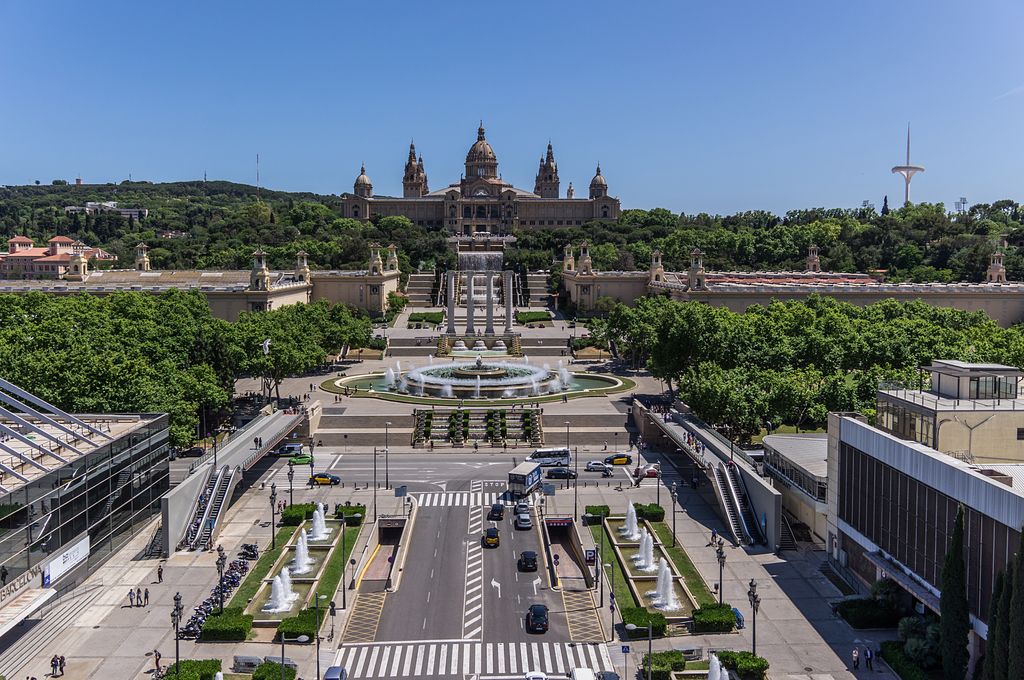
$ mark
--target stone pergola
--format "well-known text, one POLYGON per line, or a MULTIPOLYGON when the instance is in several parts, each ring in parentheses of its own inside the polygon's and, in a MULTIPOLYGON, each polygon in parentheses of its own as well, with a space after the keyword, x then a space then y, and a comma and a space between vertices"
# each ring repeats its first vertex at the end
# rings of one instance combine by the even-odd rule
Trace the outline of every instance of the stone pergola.
MULTIPOLYGON (((494 317, 494 310, 496 302, 494 283, 495 272, 490 270, 483 272, 486 278, 485 311, 485 323, 484 336, 495 336, 494 317)), ((452 335, 457 333, 455 323, 456 293, 456 283, 459 272, 452 270, 447 272, 447 334, 452 335)), ((476 334, 475 319, 475 303, 474 299, 476 271, 465 271, 466 283, 467 316, 465 333, 471 336, 476 334)), ((504 334, 511 334, 514 314, 512 288, 512 270, 501 271, 505 302, 505 321, 504 334)))

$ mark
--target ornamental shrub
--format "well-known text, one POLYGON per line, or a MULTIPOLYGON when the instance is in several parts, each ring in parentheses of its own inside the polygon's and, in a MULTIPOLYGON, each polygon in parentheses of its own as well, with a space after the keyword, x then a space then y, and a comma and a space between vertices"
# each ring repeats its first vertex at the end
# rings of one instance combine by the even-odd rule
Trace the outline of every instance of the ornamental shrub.
POLYGON ((214 611, 205 621, 201 630, 201 641, 245 641, 248 637, 252 627, 253 616, 243 614, 243 607, 225 607, 224 612, 214 611))
MULTIPOLYGON (((587 505, 585 508, 585 514, 586 514, 598 517, 607 517, 610 513, 610 509, 608 505, 587 505)), ((596 519, 594 523, 600 523, 596 519)))
POLYGON ((179 664, 170 663, 166 670, 166 677, 174 678, 179 677, 183 680, 214 680, 215 674, 221 670, 222 664, 221 660, 217 659, 205 659, 203 660, 181 660, 179 664))
POLYGON ((769 666, 768 661, 747 651, 716 651, 715 653, 725 668, 735 671, 743 680, 762 680, 766 677, 769 666))
POLYGON ((296 670, 285 666, 283 674, 281 664, 271 661, 266 661, 258 666, 252 676, 252 680, 280 680, 283 678, 286 680, 294 680, 296 676, 296 670))
POLYGON ((665 509, 656 503, 648 504, 633 503, 639 520, 645 520, 652 522, 659 522, 664 520, 665 514, 665 509))
POLYGON ((366 519, 366 506, 363 504, 348 504, 344 505, 336 504, 335 513, 335 518, 339 519, 344 518, 346 526, 358 526, 366 519), (357 513, 360 517, 356 517, 357 513))
POLYGON ((652 654, 644 654, 641 668, 645 670, 650 659, 651 680, 671 680, 671 676, 672 672, 680 672, 685 670, 686 662, 682 652, 678 650, 669 650, 671 651, 655 652, 652 654))
POLYGON ((645 608, 637 607, 626 607, 621 610, 621 614, 624 624, 633 624, 638 628, 633 631, 627 631, 627 636, 631 639, 639 639, 647 637, 647 629, 649 621, 652 625, 653 629, 652 633, 654 637, 660 637, 665 635, 667 627, 667 622, 663 614, 656 612, 648 612, 645 608))
MULTIPOLYGON (((293 641, 298 637, 302 635, 308 636, 311 640, 315 638, 317 627, 316 610, 311 608, 300 611, 297 616, 284 618, 278 626, 276 639, 280 641, 282 635, 288 641, 293 641)), ((322 621, 328 611, 324 608, 320 608, 320 619, 322 621)))
POLYGON ((881 643, 881 650, 880 655, 898 676, 903 680, 927 680, 927 676, 923 670, 909 659, 903 652, 902 645, 899 641, 885 641, 881 643))
POLYGON ((855 629, 893 628, 897 626, 900 619, 899 612, 887 605, 872 598, 857 598, 841 601, 837 608, 839 614, 855 629))
POLYGON ((315 504, 311 503, 304 503, 300 504, 295 504, 287 506, 280 514, 280 524, 284 526, 297 526, 306 520, 311 519, 316 508, 315 504))
POLYGON ((736 619, 730 604, 724 602, 720 605, 716 603, 702 606, 693 612, 693 632, 697 633, 716 632, 727 632, 732 631, 736 624, 736 619))

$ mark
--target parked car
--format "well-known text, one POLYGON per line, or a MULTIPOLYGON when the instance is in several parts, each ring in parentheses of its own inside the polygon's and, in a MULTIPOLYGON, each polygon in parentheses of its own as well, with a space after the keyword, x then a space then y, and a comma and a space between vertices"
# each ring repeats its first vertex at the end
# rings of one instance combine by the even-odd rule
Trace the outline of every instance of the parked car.
POLYGON ((199 457, 203 455, 204 449, 200 447, 194 447, 181 451, 178 454, 179 457, 199 457))
POLYGON ((323 680, 348 680, 348 675, 346 669, 338 666, 331 666, 326 670, 323 680))
POLYGON ((534 604, 529 607, 526 617, 526 628, 528 632, 542 633, 547 632, 549 625, 549 621, 548 608, 542 604, 534 604))
POLYGON ((597 674, 597 680, 620 680, 619 674, 609 671, 599 671, 597 674))
POLYGON ((485 547, 498 547, 500 544, 500 537, 499 530, 496 528, 492 527, 485 530, 482 541, 485 547))
POLYGON ((612 465, 608 463, 601 461, 588 461, 584 470, 588 471, 592 471, 603 472, 612 469, 612 465))
POLYGON ((575 471, 567 468, 552 468, 548 470, 546 477, 552 479, 575 479, 577 475, 575 471))
POLYGON ((315 474, 310 478, 315 485, 337 485, 341 483, 341 479, 339 476, 322 472, 315 474))
POLYGON ((538 554, 534 551, 523 551, 520 555, 517 564, 518 570, 524 572, 533 571, 537 571, 538 567, 538 554))
POLYGON ((500 521, 503 520, 504 514, 504 505, 500 503, 492 504, 488 513, 488 520, 500 521))
POLYGON ((622 453, 615 453, 608 456, 604 459, 604 462, 613 465, 630 465, 633 463, 633 459, 630 454, 622 453))
POLYGON ((515 529, 527 530, 533 527, 531 516, 527 513, 525 513, 516 515, 515 520, 515 529))

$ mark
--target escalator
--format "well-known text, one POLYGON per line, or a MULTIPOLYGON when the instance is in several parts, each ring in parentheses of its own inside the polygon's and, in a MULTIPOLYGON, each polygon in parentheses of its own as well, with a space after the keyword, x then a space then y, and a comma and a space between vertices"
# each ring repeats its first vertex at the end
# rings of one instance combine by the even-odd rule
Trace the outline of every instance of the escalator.
POLYGON ((728 476, 724 469, 724 465, 720 464, 712 468, 714 475, 713 480, 716 497, 728 523, 734 543, 739 545, 744 542, 745 536, 739 510, 731 494, 728 476))

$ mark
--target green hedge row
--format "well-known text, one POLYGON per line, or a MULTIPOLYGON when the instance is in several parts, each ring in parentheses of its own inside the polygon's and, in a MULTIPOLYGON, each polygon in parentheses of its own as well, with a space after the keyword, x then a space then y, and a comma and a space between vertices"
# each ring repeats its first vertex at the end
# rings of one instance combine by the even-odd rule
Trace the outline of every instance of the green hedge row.
POLYGON ((443 312, 412 312, 409 317, 409 322, 412 323, 423 322, 435 324, 440 324, 443 319, 443 312))
POLYGON ((516 321, 519 325, 550 320, 552 318, 550 312, 546 311, 528 311, 526 312, 516 312, 515 317, 516 321))
POLYGON ((287 506, 281 513, 280 518, 280 524, 284 526, 298 526, 304 521, 311 519, 316 508, 316 505, 312 503, 302 503, 287 506))
POLYGON ((649 622, 653 625, 653 636, 660 637, 665 635, 667 627, 667 622, 663 614, 656 612, 650 612, 646 609, 641 607, 629 607, 621 609, 621 614, 624 624, 633 624, 638 628, 633 631, 627 631, 627 636, 631 639, 635 639, 646 638, 648 634, 647 630, 649 622))
POLYGON ((183 680, 214 680, 216 673, 222 670, 222 662, 218 659, 207 659, 203 660, 183 660, 178 664, 171 663, 166 669, 166 677, 176 678, 180 677, 183 680))
POLYGON ((246 641, 252 628, 253 616, 243 614, 243 607, 225 607, 223 614, 215 611, 206 619, 201 630, 201 640, 206 641, 246 641))
MULTIPOLYGON (((299 614, 293 617, 284 618, 278 626, 276 639, 280 641, 282 635, 288 640, 293 640, 302 635, 308 636, 311 640, 315 638, 317 627, 316 609, 308 608, 299 612, 299 614)), ((327 612, 327 607, 320 607, 320 620, 322 621, 327 612)))
POLYGON ((700 607, 693 612, 693 632, 697 633, 716 632, 727 632, 732 631, 736 623, 736 618, 729 603, 715 603, 700 607))
MULTIPOLYGON (((585 508, 585 514, 603 518, 609 516, 610 512, 610 507, 607 505, 587 505, 585 508)), ((599 520, 593 520, 593 523, 599 523, 599 520)))
POLYGON ((766 678, 769 667, 768 661, 747 651, 716 651, 715 653, 725 668, 735 671, 743 680, 762 680, 766 678))
POLYGON ((341 506, 337 506, 335 516, 338 520, 344 518, 346 526, 358 526, 366 519, 366 506, 361 504, 347 505, 341 506), (360 517, 356 517, 357 513, 360 517))
POLYGON ((681 651, 677 650, 669 650, 671 651, 655 652, 649 655, 645 653, 640 667, 646 671, 648 662, 650 660, 650 676, 651 680, 671 680, 671 673, 684 671, 686 666, 686 661, 681 651))
POLYGON ((634 507, 636 511, 638 519, 653 522, 659 522, 664 520, 665 514, 665 509, 661 506, 655 503, 649 504, 634 503, 634 507))
POLYGON ((858 598, 841 601, 838 605, 838 612, 853 628, 857 629, 896 628, 901 617, 899 611, 892 607, 873 598, 858 598))
POLYGON ((288 667, 282 668, 280 664, 271 661, 267 661, 259 665, 252 675, 252 680, 282 680, 283 677, 286 680, 294 680, 296 676, 296 670, 288 667))

